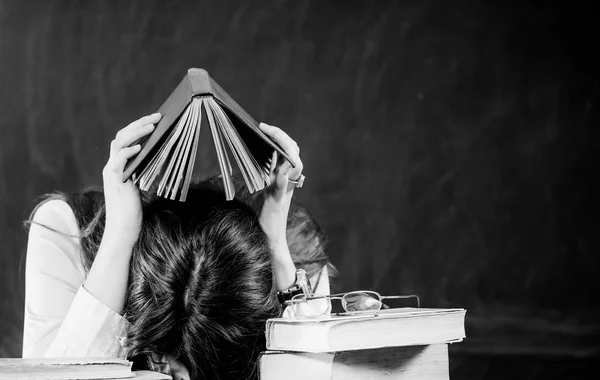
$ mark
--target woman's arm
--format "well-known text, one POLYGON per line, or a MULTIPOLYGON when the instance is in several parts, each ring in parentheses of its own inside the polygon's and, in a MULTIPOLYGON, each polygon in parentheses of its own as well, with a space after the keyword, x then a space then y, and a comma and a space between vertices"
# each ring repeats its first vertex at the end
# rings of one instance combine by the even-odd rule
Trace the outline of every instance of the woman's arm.
POLYGON ((129 146, 154 130, 154 124, 160 120, 160 114, 153 114, 137 120, 118 132, 110 147, 110 157, 103 171, 104 192, 106 207, 106 222, 104 232, 100 246, 84 285, 86 290, 117 313, 122 314, 128 282, 129 267, 134 245, 140 233, 142 220, 142 209, 139 191, 131 179, 123 183, 123 172, 128 159, 140 152, 140 145, 129 146))
POLYGON ((292 167, 286 159, 274 153, 271 172, 271 185, 266 191, 266 197, 260 215, 259 220, 263 229, 269 238, 269 242, 273 255, 272 261, 276 286, 278 290, 285 290, 294 285, 296 278, 296 269, 291 257, 286 236, 287 219, 294 190, 296 186, 288 181, 298 179, 302 173, 303 165, 299 155, 300 150, 295 141, 279 128, 262 123, 260 127, 262 131, 275 141, 295 162, 296 166, 292 167))
POLYGON ((139 152, 139 146, 128 147, 135 141, 151 132, 160 115, 150 115, 132 123, 120 131, 111 145, 110 157, 103 171, 104 189, 106 204, 106 219, 103 238, 89 273, 85 275, 79 253, 80 246, 76 238, 61 237, 60 231, 67 230, 61 217, 70 214, 75 226, 70 228, 72 235, 80 235, 72 211, 65 202, 53 201, 47 203, 62 203, 63 212, 54 212, 50 206, 44 205, 37 210, 29 236, 27 253, 26 302, 23 355, 27 357, 40 356, 120 356, 124 354, 117 338, 124 335, 126 323, 121 316, 128 284, 129 264, 134 244, 138 237, 142 218, 140 198, 137 189, 130 180, 123 184, 122 173, 128 158, 139 152), (65 243, 60 239, 66 239, 71 245, 65 243), (70 259, 71 265, 63 264, 70 259))
POLYGON ((54 199, 42 203, 33 215, 28 237, 25 277, 25 303, 22 357, 27 358, 34 357, 97 356, 111 356, 125 358, 126 351, 118 339, 125 336, 128 324, 124 318, 90 294, 82 287, 86 274, 82 259, 78 224, 72 209, 64 200, 54 199))

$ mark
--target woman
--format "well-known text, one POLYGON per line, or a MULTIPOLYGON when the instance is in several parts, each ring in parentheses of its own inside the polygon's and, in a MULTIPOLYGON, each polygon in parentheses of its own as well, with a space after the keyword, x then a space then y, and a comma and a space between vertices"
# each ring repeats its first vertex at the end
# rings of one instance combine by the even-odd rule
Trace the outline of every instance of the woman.
POLYGON ((242 378, 251 376, 258 353, 262 347, 265 320, 280 312, 272 292, 286 290, 295 283, 296 269, 290 255, 286 238, 286 221, 295 185, 289 181, 301 177, 302 166, 297 145, 290 137, 278 128, 261 123, 260 129, 277 142, 296 163, 296 168, 280 157, 274 156, 271 178, 272 186, 265 190, 265 199, 258 219, 254 218, 251 210, 240 203, 221 201, 225 197, 210 188, 195 187, 184 205, 155 198, 142 199, 132 180, 122 183, 123 170, 128 159, 140 152, 140 145, 130 145, 152 132, 161 115, 154 114, 139 119, 118 132, 111 144, 110 157, 103 171, 103 190, 101 194, 90 192, 83 197, 55 199, 44 202, 33 211, 27 253, 25 319, 23 356, 113 356, 134 358, 137 363, 157 364, 154 368, 193 378, 242 378))

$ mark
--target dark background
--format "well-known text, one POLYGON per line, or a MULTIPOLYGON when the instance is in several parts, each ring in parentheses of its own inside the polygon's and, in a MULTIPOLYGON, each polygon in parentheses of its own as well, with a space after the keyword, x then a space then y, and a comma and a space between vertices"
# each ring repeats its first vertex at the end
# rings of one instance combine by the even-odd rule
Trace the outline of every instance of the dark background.
MULTIPOLYGON (((23 259, 27 236, 22 224, 34 204, 34 197, 53 190, 75 190, 85 185, 100 184, 109 144, 117 130, 141 116, 155 111, 190 67, 204 67, 255 118, 284 128, 301 146, 307 181, 297 195, 328 232, 330 257, 341 272, 337 290, 373 289, 385 294, 418 293, 425 306, 467 308, 467 340, 451 347, 452 379, 515 378, 579 378, 600 356, 598 225, 598 61, 592 8, 581 3, 498 1, 263 1, 259 2, 57 1, 33 2, 0 0, 0 356, 20 356, 23 306, 23 259)), ((212 151, 199 152, 198 174, 218 172, 212 151)))

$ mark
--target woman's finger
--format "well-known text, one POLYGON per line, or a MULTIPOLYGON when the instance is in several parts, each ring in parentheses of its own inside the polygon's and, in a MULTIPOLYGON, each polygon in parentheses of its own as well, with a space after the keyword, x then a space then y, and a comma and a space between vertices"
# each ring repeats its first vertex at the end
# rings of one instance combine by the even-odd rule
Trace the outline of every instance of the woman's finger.
POLYGON ((262 131, 276 142, 292 159, 295 163, 299 157, 299 149, 297 143, 288 135, 284 131, 277 127, 272 126, 264 123, 260 123, 259 126, 262 131))
POLYGON ((274 175, 278 178, 284 178, 286 181, 288 177, 292 168, 291 164, 286 160, 284 158, 275 169, 274 171, 274 175))
POLYGON ((269 173, 272 174, 274 173, 277 163, 278 158, 278 154, 277 150, 274 150, 271 159, 270 164, 270 168, 269 173))
POLYGON ((117 132, 115 138, 111 143, 111 147, 110 151, 111 155, 115 155, 122 149, 130 146, 138 140, 152 132, 155 128, 154 124, 158 123, 161 117, 160 113, 156 113, 151 115, 145 116, 129 124, 129 125, 117 132))
POLYGON ((138 142, 145 136, 149 134, 154 130, 155 126, 152 124, 148 124, 136 129, 127 131, 126 133, 121 134, 111 141, 110 152, 111 157, 116 155, 123 149, 129 147, 138 142))
POLYGON ((112 172, 117 174, 121 176, 123 172, 128 159, 132 157, 136 154, 141 150, 141 146, 138 144, 133 146, 121 149, 117 154, 113 156, 109 159, 105 168, 112 172))
POLYGON ((295 165, 294 167, 282 156, 278 154, 274 154, 271 163, 271 182, 274 183, 277 189, 286 190, 294 189, 295 185, 287 183, 291 179, 296 180, 302 175, 303 165, 299 155, 300 150, 297 144, 288 134, 276 127, 261 123, 260 128, 281 147, 291 158, 295 165))
POLYGON ((160 120, 162 116, 159 112, 148 115, 147 115, 131 123, 126 127, 123 129, 126 129, 130 127, 133 128, 149 124, 155 124, 160 120))
POLYGON ((263 123, 262 122, 259 126, 264 133, 271 138, 288 154, 296 166, 292 167, 289 162, 280 155, 274 156, 279 159, 275 161, 276 163, 273 171, 273 161, 271 164, 272 171, 274 178, 271 179, 279 189, 288 189, 288 179, 296 180, 302 173, 303 165, 299 155, 299 149, 298 145, 289 135, 279 128, 263 123))

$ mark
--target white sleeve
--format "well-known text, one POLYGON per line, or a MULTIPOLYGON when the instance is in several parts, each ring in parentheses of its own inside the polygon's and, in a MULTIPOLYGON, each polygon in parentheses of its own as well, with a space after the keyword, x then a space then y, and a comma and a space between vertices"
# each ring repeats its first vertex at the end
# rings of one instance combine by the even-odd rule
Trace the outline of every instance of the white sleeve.
POLYGON ((314 276, 311 280, 311 284, 315 284, 317 286, 313 289, 313 293, 317 294, 326 295, 330 295, 330 283, 327 264, 325 265, 319 273, 314 276))
POLYGON ((24 316, 23 357, 57 357, 114 356, 123 358, 127 355, 121 343, 126 333, 127 323, 125 319, 92 296, 82 287, 86 275, 82 261, 78 226, 72 210, 68 204, 60 200, 52 200, 41 205, 35 213, 28 237, 25 277, 25 309, 24 316))
MULTIPOLYGON (((328 270, 326 264, 320 272, 314 275, 310 280, 311 284, 316 284, 316 288, 313 289, 313 293, 323 295, 330 295, 330 284, 328 270)), ((288 318, 293 318, 294 314, 290 306, 284 308, 281 317, 288 318)))

